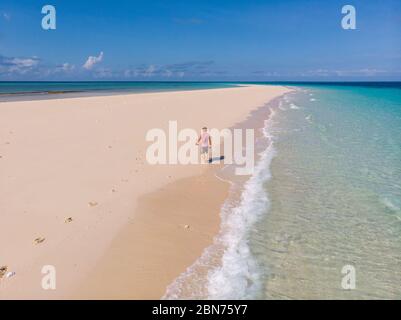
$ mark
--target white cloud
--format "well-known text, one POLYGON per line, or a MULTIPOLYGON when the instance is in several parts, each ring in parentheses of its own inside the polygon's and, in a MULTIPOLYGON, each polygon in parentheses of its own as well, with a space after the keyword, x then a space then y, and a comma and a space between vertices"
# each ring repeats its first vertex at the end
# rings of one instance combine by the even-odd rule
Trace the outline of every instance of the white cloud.
POLYGON ((100 63, 103 59, 103 52, 104 51, 100 52, 99 56, 89 56, 87 60, 83 66, 86 70, 91 70, 94 66, 95 64, 100 63))
POLYGON ((33 57, 34 58, 12 58, 10 61, 10 63, 19 68, 29 68, 34 66, 38 64, 38 62, 37 58, 33 57))
POLYGON ((11 15, 8 13, 4 12, 0 15, 7 21, 10 21, 11 19, 11 15))
POLYGON ((153 75, 156 70, 156 67, 153 65, 151 65, 145 70, 144 75, 144 76, 149 77, 153 75))
POLYGON ((0 57, 0 74, 10 74, 14 73, 17 74, 24 74, 30 71, 36 67, 37 67, 39 63, 39 59, 37 57, 25 58, 12 57, 12 58, 1 56, 0 57))
POLYGON ((166 69, 163 75, 166 77, 171 77, 173 74, 173 72, 167 69, 166 69))
POLYGON ((162 65, 142 65, 135 68, 123 70, 121 74, 126 78, 131 78, 135 77, 144 78, 152 77, 155 78, 180 78, 193 76, 197 77, 214 76, 218 74, 220 75, 224 73, 220 71, 213 71, 212 67, 214 63, 213 61, 191 61, 187 62, 174 64, 162 65))
POLYGON ((361 69, 343 69, 333 70, 323 69, 311 70, 301 75, 306 76, 318 76, 331 77, 335 76, 342 77, 350 77, 361 76, 368 77, 386 74, 391 72, 386 70, 371 68, 365 68, 361 69))
POLYGON ((66 73, 71 72, 75 69, 75 65, 71 65, 71 64, 66 62, 66 63, 61 64, 57 69, 61 71, 66 72, 66 73))
POLYGON ((96 78, 112 78, 114 75, 112 70, 104 68, 99 68, 98 70, 97 68, 93 74, 93 76, 96 78))

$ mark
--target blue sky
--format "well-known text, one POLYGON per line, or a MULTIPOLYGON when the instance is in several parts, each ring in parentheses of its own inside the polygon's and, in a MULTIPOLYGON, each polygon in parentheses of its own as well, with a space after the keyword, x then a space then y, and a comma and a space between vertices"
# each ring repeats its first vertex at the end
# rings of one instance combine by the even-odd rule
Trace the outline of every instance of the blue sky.
POLYGON ((287 80, 401 80, 401 0, 326 1, 316 0, 247 1, 203 0, 164 1, 158 0, 132 1, 19 0, 1 0, 0 5, 0 80, 202 80, 282 81, 287 80), (55 5, 56 10, 57 30, 42 30, 41 23, 42 17, 41 8, 47 4, 55 5), (356 30, 341 29, 342 5, 351 4, 356 8, 356 30))

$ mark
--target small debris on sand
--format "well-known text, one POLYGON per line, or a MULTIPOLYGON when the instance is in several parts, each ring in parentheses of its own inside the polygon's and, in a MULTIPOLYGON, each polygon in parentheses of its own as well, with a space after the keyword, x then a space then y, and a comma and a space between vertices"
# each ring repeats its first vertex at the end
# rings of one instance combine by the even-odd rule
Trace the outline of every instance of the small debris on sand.
POLYGON ((7 273, 8 267, 6 266, 1 266, 0 269, 0 279, 7 273))
POLYGON ((114 193, 117 191, 115 189, 111 189, 111 192, 114 193))
POLYGON ((7 272, 5 276, 5 278, 8 278, 6 279, 10 278, 16 274, 16 272, 12 271, 8 272, 7 272))
POLYGON ((65 223, 69 223, 73 221, 73 218, 71 217, 69 217, 65 219, 65 223))
POLYGON ((45 241, 45 238, 41 237, 39 237, 35 239, 34 242, 35 244, 39 244, 45 241))
POLYGON ((91 207, 97 206, 99 204, 96 202, 90 202, 87 204, 91 207))
POLYGON ((191 227, 188 225, 184 225, 185 230, 186 229, 189 229, 191 227))

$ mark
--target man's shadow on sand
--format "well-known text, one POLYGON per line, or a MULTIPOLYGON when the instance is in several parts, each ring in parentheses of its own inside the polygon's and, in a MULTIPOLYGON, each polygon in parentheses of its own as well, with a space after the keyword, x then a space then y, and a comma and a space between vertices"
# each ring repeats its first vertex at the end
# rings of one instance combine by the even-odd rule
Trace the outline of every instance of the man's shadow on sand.
POLYGON ((211 158, 210 158, 208 162, 210 163, 217 162, 224 160, 224 155, 222 156, 211 158))

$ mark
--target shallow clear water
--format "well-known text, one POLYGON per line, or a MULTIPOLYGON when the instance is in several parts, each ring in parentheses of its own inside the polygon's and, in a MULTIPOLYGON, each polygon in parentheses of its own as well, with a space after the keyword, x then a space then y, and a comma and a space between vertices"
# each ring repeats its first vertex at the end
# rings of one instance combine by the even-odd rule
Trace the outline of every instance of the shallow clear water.
POLYGON ((271 165, 272 178, 264 187, 270 199, 270 207, 250 237, 249 245, 264 272, 264 298, 350 298, 401 298, 401 90, 396 88, 310 87, 287 96, 275 117, 272 132, 277 153, 271 165), (344 275, 340 272, 344 265, 352 265, 355 269, 356 286, 354 290, 344 290, 340 284, 344 275))

